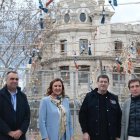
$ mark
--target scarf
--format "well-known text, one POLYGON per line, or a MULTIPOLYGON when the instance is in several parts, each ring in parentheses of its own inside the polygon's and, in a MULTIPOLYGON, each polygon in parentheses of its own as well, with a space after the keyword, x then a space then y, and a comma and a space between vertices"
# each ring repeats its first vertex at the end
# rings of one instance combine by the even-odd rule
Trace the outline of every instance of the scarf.
POLYGON ((60 100, 56 99, 55 99, 51 96, 50 95, 51 99, 50 97, 52 103, 54 104, 58 107, 60 114, 60 121, 59 134, 59 140, 61 140, 66 130, 66 112, 64 106, 60 103, 62 103, 62 97, 60 100))

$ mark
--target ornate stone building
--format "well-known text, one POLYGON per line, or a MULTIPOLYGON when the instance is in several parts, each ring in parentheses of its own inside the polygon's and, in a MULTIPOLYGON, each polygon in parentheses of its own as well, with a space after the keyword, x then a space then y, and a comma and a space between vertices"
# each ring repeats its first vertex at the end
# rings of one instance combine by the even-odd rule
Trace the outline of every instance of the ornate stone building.
MULTIPOLYGON (((42 49, 42 54, 41 65, 37 68, 32 77, 30 73, 26 73, 29 75, 27 81, 27 86, 30 86, 30 92, 34 95, 28 98, 33 98, 31 104, 36 104, 37 106, 34 111, 37 112, 38 107, 40 99, 45 93, 50 81, 55 78, 59 77, 63 79, 65 86, 66 93, 72 100, 72 102, 79 104, 79 99, 83 98, 85 94, 92 88, 96 87, 96 79, 99 74, 104 73, 108 75, 110 79, 110 83, 109 90, 120 96, 121 104, 128 95, 127 83, 129 79, 135 76, 139 76, 140 74, 140 25, 122 24, 111 24, 111 18, 115 13, 105 7, 105 23, 101 25, 102 14, 103 10, 104 0, 59 0, 58 7, 55 12, 55 20, 50 20, 50 16, 46 18, 46 28, 47 32, 44 37, 48 41, 44 42, 44 46, 42 49)), ((79 106, 74 106, 75 111, 79 106)), ((32 128, 35 126, 31 126, 32 128)))
MULTIPOLYGON (((50 81, 53 77, 61 77, 64 81, 67 87, 67 94, 73 98, 73 93, 70 88, 74 85, 73 89, 78 88, 78 95, 87 92, 89 88, 88 83, 93 89, 96 85, 96 79, 98 75, 102 73, 106 73, 110 78, 110 90, 118 93, 115 94, 120 94, 127 88, 126 84, 128 80, 132 77, 133 72, 139 73, 139 65, 138 61, 140 43, 139 38, 140 25, 122 24, 111 24, 111 17, 115 14, 111 10, 105 7, 105 23, 101 25, 101 20, 103 16, 103 6, 105 2, 104 0, 86 0, 60 0, 58 4, 59 10, 56 10, 56 17, 52 24, 51 28, 48 32, 46 37, 47 39, 46 46, 43 51, 43 55, 41 65, 42 65, 41 74, 44 81, 46 80, 44 74, 47 70, 55 73, 48 80, 48 76, 46 81, 50 81), (77 70, 78 65, 78 74, 76 74, 77 70)), ((42 82, 42 87, 46 86, 46 82, 42 82)), ((46 90, 44 87, 43 94, 46 90)))

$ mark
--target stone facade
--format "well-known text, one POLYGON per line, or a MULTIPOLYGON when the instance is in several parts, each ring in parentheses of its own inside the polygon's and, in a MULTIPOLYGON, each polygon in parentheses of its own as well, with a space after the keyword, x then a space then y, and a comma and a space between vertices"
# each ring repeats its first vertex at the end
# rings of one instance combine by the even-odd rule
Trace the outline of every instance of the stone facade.
MULTIPOLYGON (((29 96, 31 106, 37 105, 36 109, 32 112, 33 119, 39 117, 34 115, 34 111, 37 116, 37 112, 39 103, 38 102, 46 92, 46 90, 51 80, 57 77, 59 77, 63 79, 65 86, 66 93, 70 97, 71 101, 71 105, 76 104, 72 107, 76 112, 79 107, 86 93, 90 91, 91 89, 96 87, 96 79, 99 74, 104 73, 108 75, 110 79, 110 83, 109 90, 119 95, 121 104, 129 96, 129 92, 127 86, 128 80, 135 76, 140 76, 140 25, 122 24, 111 24, 110 21, 114 13, 105 7, 105 23, 101 25, 102 12, 103 8, 104 0, 60 0, 58 4, 58 9, 56 13, 56 17, 47 33, 46 37, 45 47, 43 47, 41 65, 34 75, 29 79, 28 79, 27 83, 32 82, 31 78, 36 84, 33 83, 37 89, 38 92, 33 96, 29 96)), ((32 122, 31 128, 37 127, 37 123, 32 122)), ((73 120, 73 124, 77 129, 75 121, 76 117, 74 115, 73 120)), ((34 94, 34 88, 32 91, 30 87, 30 92, 34 94)), ((49 22, 46 26, 50 23, 50 20, 46 20, 49 22)), ((45 19, 49 19, 48 17, 45 19)))
POLYGON ((99 1, 91 0, 60 0, 58 4, 59 8, 59 12, 56 13, 56 19, 52 26, 52 29, 48 33, 47 38, 48 36, 48 43, 45 50, 43 52, 43 58, 41 63, 43 72, 45 70, 50 70, 67 71, 71 72, 76 71, 74 60, 79 67, 78 71, 82 71, 90 73, 90 78, 89 84, 92 80, 93 84, 94 82, 93 89, 96 85, 96 79, 99 74, 105 72, 109 76, 111 80, 110 85, 110 90, 115 92, 119 85, 120 91, 124 88, 126 88, 127 82, 132 76, 132 73, 134 73, 135 65, 139 65, 137 62, 137 58, 140 58, 138 53, 139 49, 139 37, 140 25, 111 24, 110 22, 112 15, 113 17, 114 12, 105 7, 105 23, 101 25, 102 12, 103 8, 104 0, 97 0, 99 1), (113 71, 113 68, 118 65, 115 59, 121 59, 124 70, 123 72, 113 71), (131 72, 128 72, 128 63, 130 57, 133 62, 133 67, 131 68, 131 72), (135 49, 135 52, 131 52, 131 49, 135 49), (117 84, 115 85, 115 79, 117 84))

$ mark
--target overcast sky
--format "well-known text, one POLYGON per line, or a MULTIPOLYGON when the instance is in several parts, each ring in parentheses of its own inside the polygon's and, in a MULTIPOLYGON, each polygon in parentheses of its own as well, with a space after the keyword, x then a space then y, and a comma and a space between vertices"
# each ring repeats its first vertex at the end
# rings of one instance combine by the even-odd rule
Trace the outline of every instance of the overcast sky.
MULTIPOLYGON (((140 21, 140 0, 117 0, 118 4, 131 3, 139 2, 139 4, 131 4, 123 5, 119 5, 116 7, 115 8, 115 13, 113 17, 112 18, 112 23, 116 23, 117 21, 117 23, 124 22, 128 23, 130 21, 135 21, 139 20, 140 21)), ((46 3, 48 0, 41 0, 46 3)), ((108 0, 104 0, 106 1, 106 4, 108 4, 108 0)), ((54 0, 56 2, 60 0, 54 0)), ((38 4, 38 0, 34 0, 37 1, 38 4)), ((112 6, 108 7, 111 8, 111 7, 112 6)), ((140 24, 140 22, 138 23, 140 24)))
MULTIPOLYGON (((117 0, 118 2, 118 4, 125 3, 130 3, 139 2, 139 4, 119 5, 116 7, 115 8, 115 13, 113 17, 112 18, 112 22, 126 22, 139 20, 140 21, 140 0, 117 0)), ((108 1, 109 0, 106 0, 106 4, 108 1)), ((140 24, 140 22, 138 23, 140 24)))

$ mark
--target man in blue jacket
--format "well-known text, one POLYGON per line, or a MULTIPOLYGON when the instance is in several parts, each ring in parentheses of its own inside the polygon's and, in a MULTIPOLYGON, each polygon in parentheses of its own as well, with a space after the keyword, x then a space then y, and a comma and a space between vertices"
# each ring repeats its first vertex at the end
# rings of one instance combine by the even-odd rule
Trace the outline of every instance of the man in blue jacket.
POLYGON ((0 140, 26 140, 25 135, 26 132, 28 128, 30 120, 30 111, 28 102, 25 94, 21 92, 20 87, 18 87, 18 75, 16 71, 11 71, 7 73, 6 81, 6 85, 0 90, 0 140))
POLYGON ((79 121, 82 129, 83 135, 83 140, 119 140, 121 128, 121 111, 117 96, 111 93, 107 90, 109 85, 109 79, 107 75, 100 75, 97 79, 97 88, 94 89, 94 90, 87 94, 82 104, 79 114, 79 121))

